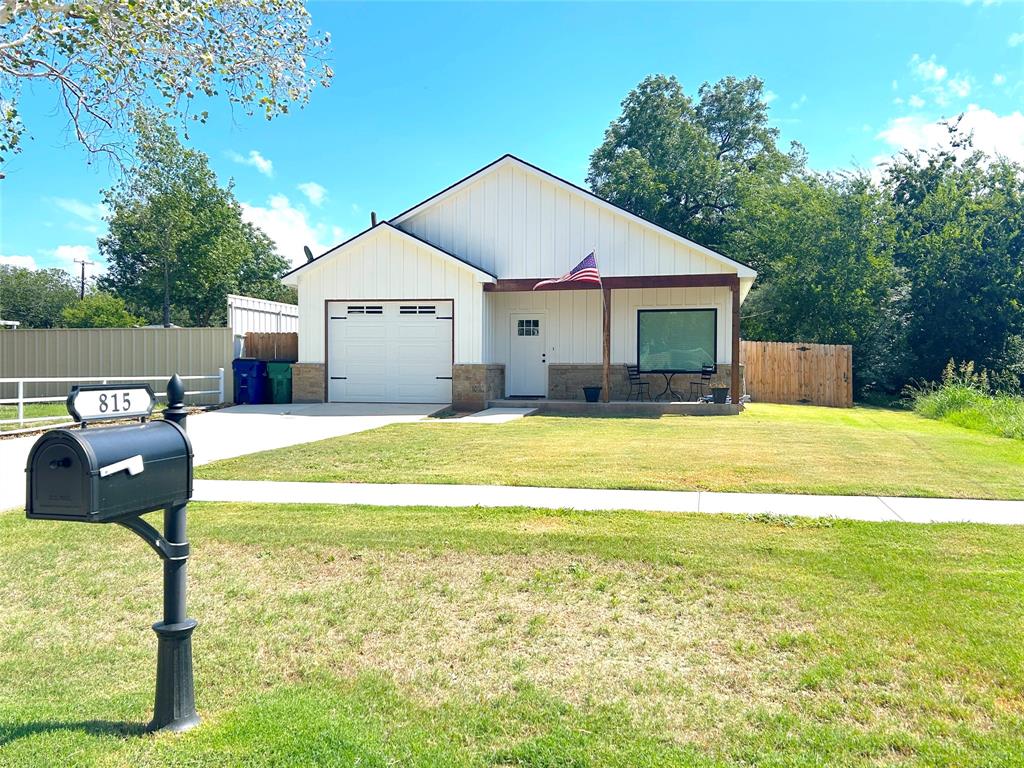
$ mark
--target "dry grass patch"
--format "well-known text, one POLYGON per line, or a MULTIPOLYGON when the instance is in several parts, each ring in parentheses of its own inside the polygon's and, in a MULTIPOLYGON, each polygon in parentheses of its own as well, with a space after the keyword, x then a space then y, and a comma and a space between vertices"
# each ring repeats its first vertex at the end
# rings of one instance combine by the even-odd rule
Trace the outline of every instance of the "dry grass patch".
POLYGON ((196 675, 204 728, 171 743, 34 727, 72 719, 142 722, 151 706, 154 638, 148 628, 160 607, 159 564, 144 546, 121 528, 26 522, 20 516, 0 515, 0 736, 0 765, 43 764, 55 754, 93 754, 98 765, 147 765, 192 754, 191 764, 349 764, 338 754, 378 754, 381 765, 552 765, 551 756, 572 754, 579 765, 744 765, 777 754, 776 764, 907 765, 999 765, 1001 756, 1024 750, 1024 680, 1021 644, 1024 532, 1010 528, 780 521, 635 513, 209 505, 193 505, 190 613, 201 621, 195 636, 196 675))

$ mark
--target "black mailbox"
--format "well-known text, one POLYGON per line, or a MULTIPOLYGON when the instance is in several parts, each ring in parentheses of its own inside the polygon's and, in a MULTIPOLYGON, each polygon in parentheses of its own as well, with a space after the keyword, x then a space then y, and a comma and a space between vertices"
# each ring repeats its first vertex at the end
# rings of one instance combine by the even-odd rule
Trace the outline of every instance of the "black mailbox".
POLYGON ((192 494, 192 448, 185 430, 172 421, 152 421, 145 424, 72 430, 62 429, 52 430, 39 439, 30 453, 27 468, 27 491, 26 512, 28 518, 93 522, 108 522, 186 503, 192 494))
POLYGON ((154 716, 146 730, 185 731, 200 723, 194 700, 191 635, 198 623, 186 614, 187 563, 190 550, 186 529, 187 500, 191 499, 193 452, 186 430, 185 387, 176 373, 167 384, 167 404, 162 421, 148 421, 156 401, 151 388, 143 383, 73 387, 68 397, 68 412, 83 425, 80 430, 54 429, 41 436, 29 453, 27 468, 26 516, 35 519, 113 523, 135 532, 158 554, 163 562, 164 619, 152 626, 158 637, 157 672, 154 716), (86 428, 86 422, 140 417, 138 425, 86 428), (142 515, 163 509, 165 530, 162 536, 142 515))

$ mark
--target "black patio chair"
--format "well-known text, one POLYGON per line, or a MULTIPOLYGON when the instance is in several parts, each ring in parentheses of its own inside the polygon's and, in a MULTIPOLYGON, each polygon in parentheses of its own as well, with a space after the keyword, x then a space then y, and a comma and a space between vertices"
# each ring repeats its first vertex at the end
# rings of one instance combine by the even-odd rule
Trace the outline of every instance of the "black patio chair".
POLYGON ((643 380, 640 375, 638 365, 624 365, 627 371, 630 388, 629 394, 627 397, 627 401, 631 400, 635 391, 639 402, 645 393, 648 400, 651 401, 650 388, 649 383, 643 380))
POLYGON ((706 390, 710 385, 711 379, 714 374, 716 369, 714 365, 707 364, 703 364, 701 369, 700 380, 690 382, 690 400, 697 401, 706 396, 706 390))

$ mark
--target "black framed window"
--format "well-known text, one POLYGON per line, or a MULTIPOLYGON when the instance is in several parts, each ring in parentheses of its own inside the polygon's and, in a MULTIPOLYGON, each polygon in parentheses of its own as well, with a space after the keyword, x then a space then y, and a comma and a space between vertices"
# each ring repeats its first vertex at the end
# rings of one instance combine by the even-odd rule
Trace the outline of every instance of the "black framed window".
POLYGON ((517 336, 539 336, 540 321, 536 319, 517 319, 517 336))
POLYGON ((717 345, 717 309, 638 309, 637 322, 637 361, 641 371, 655 372, 700 373, 703 365, 717 365, 716 355, 717 345))

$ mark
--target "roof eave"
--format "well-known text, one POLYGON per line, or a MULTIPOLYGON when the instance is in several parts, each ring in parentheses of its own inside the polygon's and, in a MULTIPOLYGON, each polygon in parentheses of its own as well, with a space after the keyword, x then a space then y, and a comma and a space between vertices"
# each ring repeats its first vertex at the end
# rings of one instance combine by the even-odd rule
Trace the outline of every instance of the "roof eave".
POLYGON ((496 276, 429 242, 393 225, 388 221, 380 221, 375 225, 366 229, 331 249, 282 275, 280 279, 283 284, 291 286, 297 286, 299 276, 302 272, 322 263, 321 260, 350 246, 379 228, 384 228, 416 243, 472 272, 479 282, 492 282, 496 280, 496 276))

